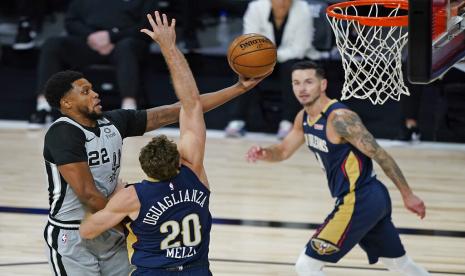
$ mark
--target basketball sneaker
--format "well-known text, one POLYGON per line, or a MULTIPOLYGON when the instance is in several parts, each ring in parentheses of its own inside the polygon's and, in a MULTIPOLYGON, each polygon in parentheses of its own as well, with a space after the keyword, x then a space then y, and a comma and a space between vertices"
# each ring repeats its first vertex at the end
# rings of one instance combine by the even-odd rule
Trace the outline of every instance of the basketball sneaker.
POLYGON ((32 28, 31 23, 27 20, 21 20, 19 23, 18 29, 13 46, 12 47, 13 49, 18 50, 26 50, 34 48, 35 44, 35 39, 37 35, 37 34, 32 28))
POLYGON ((36 130, 44 128, 47 125, 53 122, 58 116, 51 111, 47 111, 43 109, 42 110, 36 111, 32 113, 29 119, 28 124, 28 129, 32 130, 36 130))
POLYGON ((28 124, 28 128, 31 129, 39 129, 45 126, 46 121, 46 117, 48 113, 46 110, 40 110, 32 113, 29 119, 28 124))
POLYGON ((409 128, 405 126, 403 127, 402 128, 400 133, 397 137, 396 140, 405 141, 415 142, 419 142, 421 136, 419 128, 415 126, 416 127, 411 127, 409 128))
POLYGON ((230 121, 225 129, 225 133, 226 137, 236 138, 241 137, 245 135, 245 122, 242 120, 232 120, 234 121, 230 121))

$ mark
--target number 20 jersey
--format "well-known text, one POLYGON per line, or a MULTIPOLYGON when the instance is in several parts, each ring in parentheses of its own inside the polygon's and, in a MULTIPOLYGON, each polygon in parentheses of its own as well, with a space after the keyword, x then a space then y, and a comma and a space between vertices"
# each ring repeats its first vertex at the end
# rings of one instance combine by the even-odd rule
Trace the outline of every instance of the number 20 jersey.
POLYGON ((134 184, 141 206, 137 219, 126 224, 127 232, 127 242, 129 258, 132 264, 138 267, 153 268, 165 268, 188 265, 194 263, 208 263, 208 252, 212 219, 209 210, 209 200, 210 192, 201 182, 191 169, 182 165, 178 174, 170 180, 165 181, 147 180, 134 184))
POLYGON ((339 144, 334 144, 329 141, 326 134, 327 124, 327 119, 332 111, 339 109, 348 109, 345 105, 335 100, 331 100, 322 111, 320 115, 312 122, 309 118, 308 114, 304 111, 303 122, 303 126, 305 141, 309 149, 314 152, 317 159, 326 174, 329 187, 332 197, 339 198, 345 195, 369 184, 376 176, 373 170, 373 164, 371 159, 349 143, 339 144))

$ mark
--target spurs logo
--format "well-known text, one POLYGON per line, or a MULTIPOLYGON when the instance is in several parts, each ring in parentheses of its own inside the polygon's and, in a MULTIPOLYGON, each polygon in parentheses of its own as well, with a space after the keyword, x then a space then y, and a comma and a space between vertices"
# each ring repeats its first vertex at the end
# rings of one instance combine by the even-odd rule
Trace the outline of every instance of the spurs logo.
POLYGON ((67 234, 63 234, 61 240, 63 244, 67 244, 66 243, 68 239, 67 234))

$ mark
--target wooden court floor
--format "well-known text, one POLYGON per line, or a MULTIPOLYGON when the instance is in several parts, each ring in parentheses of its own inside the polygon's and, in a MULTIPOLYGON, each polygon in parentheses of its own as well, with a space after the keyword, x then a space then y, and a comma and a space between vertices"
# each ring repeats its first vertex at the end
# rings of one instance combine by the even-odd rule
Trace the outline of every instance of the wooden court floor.
MULTIPOLYGON (((294 275, 293 263, 317 226, 332 208, 334 199, 330 198, 325 178, 314 157, 304 146, 288 161, 272 164, 267 163, 247 164, 244 158, 246 150, 253 144, 267 145, 275 142, 274 137, 263 135, 254 135, 241 139, 224 139, 220 133, 209 132, 205 164, 212 191, 210 207, 214 220, 211 236, 210 255, 213 275, 294 275)), ((465 145, 435 144, 422 143, 415 145, 381 141, 398 162, 412 187, 426 201, 427 215, 423 221, 405 210, 396 188, 376 166, 378 176, 387 184, 393 201, 393 221, 399 229, 404 244, 409 255, 435 275, 465 275, 465 145)), ((19 128, 0 128, 0 233, 0 275, 51 275, 47 264, 42 233, 46 221, 47 191, 42 155, 43 131, 32 132, 19 128)), ((368 266, 364 251, 357 247, 339 263, 325 268, 327 275, 395 275, 383 269, 381 265, 368 266)), ((130 182, 137 181, 144 177, 137 160, 140 148, 148 142, 151 136, 163 132, 175 138, 178 131, 169 129, 125 140, 121 177, 130 182)))

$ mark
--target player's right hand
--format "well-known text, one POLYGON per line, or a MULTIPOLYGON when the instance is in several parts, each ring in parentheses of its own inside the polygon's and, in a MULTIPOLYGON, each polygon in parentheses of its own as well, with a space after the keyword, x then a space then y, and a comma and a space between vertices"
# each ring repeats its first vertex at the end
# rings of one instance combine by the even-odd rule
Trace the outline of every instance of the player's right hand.
POLYGON ((264 160, 266 157, 266 151, 261 147, 257 145, 255 145, 251 147, 246 154, 246 160, 249 162, 255 163, 258 160, 264 160))
POLYGON ((270 71, 263 76, 255 78, 247 78, 238 74, 239 78, 238 84, 239 82, 247 92, 248 91, 254 87, 273 72, 273 67, 270 71))

